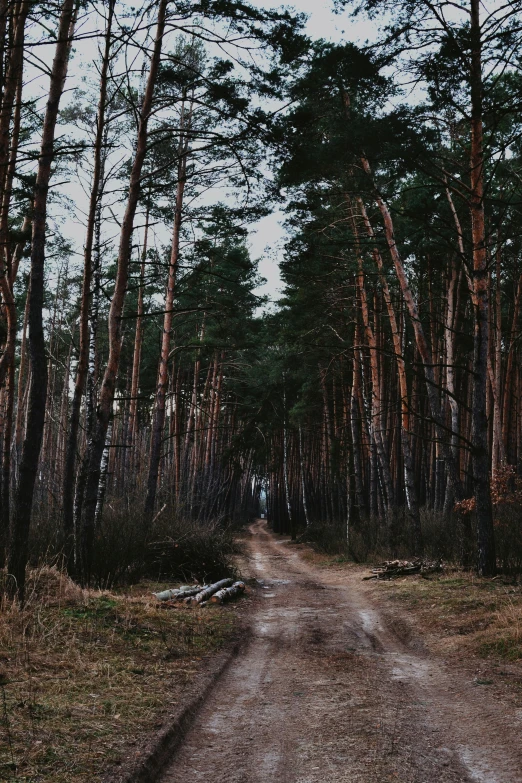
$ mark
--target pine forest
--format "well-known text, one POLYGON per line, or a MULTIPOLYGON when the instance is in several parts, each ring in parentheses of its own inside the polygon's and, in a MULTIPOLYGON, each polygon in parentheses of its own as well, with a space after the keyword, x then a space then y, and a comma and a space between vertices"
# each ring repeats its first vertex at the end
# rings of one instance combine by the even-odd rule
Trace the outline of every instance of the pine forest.
POLYGON ((234 2, 162 2, 131 8, 112 0, 85 4, 66 0, 60 5, 8 1, 0 14, 2 108, 0 112, 2 352, 1 357, 1 548, 12 590, 23 595, 26 563, 60 554, 69 572, 83 584, 124 578, 138 552, 166 536, 177 519, 228 526, 265 506, 273 530, 344 545, 356 560, 374 552, 420 555, 427 551, 474 565, 482 575, 521 568, 522 546, 518 508, 522 462, 520 199, 520 4, 492 5, 485 14, 480 3, 368 2, 359 9, 339 2, 339 14, 365 13, 383 29, 373 44, 333 43, 306 37, 302 15, 234 2), (286 239, 272 250, 281 268, 281 297, 268 307, 249 245, 249 228, 276 208, 286 212, 286 239), (115 561, 104 565, 104 546, 115 561))
POLYGON ((0 779, 14 783, 266 783, 427 783, 520 783, 522 687, 522 0, 295 0, 287 5, 253 0, 0 0, 0 779))

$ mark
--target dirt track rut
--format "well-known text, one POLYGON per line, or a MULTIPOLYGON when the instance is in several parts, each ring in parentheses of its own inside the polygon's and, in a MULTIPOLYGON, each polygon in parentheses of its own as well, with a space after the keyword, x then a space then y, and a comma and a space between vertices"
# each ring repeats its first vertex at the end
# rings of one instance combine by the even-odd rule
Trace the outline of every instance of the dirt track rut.
POLYGON ((271 535, 261 519, 252 526, 249 546, 251 574, 260 581, 260 598, 255 602, 253 639, 219 682, 160 783, 358 783, 431 783, 436 780, 441 783, 522 783, 522 716, 489 698, 486 690, 476 687, 469 677, 422 650, 403 644, 391 626, 385 624, 364 583, 345 572, 316 568, 303 561, 285 542, 271 535))

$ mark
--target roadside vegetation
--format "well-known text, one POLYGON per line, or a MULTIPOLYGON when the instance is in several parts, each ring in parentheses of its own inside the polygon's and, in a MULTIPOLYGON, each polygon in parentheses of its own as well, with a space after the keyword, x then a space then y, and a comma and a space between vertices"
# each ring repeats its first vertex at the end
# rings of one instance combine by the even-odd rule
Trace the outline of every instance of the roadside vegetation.
MULTIPOLYGON (((229 576, 236 576, 235 557, 242 551, 237 536, 238 527, 218 520, 205 520, 197 521, 180 517, 174 513, 172 507, 164 508, 162 514, 148 526, 144 526, 141 513, 130 503, 116 501, 109 503, 98 526, 92 552, 91 583, 93 587, 106 589, 124 585, 133 585, 144 579, 210 582, 229 576)), ((65 540, 53 520, 43 520, 33 530, 29 539, 30 564, 36 568, 43 563, 64 563, 65 540)))
POLYGON ((83 590, 56 568, 45 566, 29 572, 25 606, 3 600, 0 613, 0 737, 0 779, 15 783, 34 781, 45 783, 90 783, 101 778, 107 769, 129 760, 151 733, 162 724, 162 716, 178 704, 184 688, 197 675, 204 658, 222 648, 238 632, 238 619, 234 607, 196 609, 183 606, 164 608, 153 599, 151 593, 173 583, 159 582, 143 583, 121 592, 83 590))
POLYGON ((522 583, 500 577, 492 580, 477 577, 473 572, 449 569, 444 575, 430 578, 412 577, 386 582, 379 585, 383 595, 413 616, 416 624, 427 638, 430 647, 444 654, 453 653, 477 655, 485 658, 496 657, 509 661, 522 661, 522 583))

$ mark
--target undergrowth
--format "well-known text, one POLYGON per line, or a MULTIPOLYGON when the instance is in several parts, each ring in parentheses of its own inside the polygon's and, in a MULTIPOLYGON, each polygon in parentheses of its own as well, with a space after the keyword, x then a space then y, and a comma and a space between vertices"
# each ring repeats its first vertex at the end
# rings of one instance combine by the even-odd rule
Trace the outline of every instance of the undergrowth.
MULTIPOLYGON (((238 544, 234 537, 234 530, 219 520, 193 521, 173 512, 170 508, 163 509, 152 524, 144 524, 140 504, 127 500, 107 502, 95 536, 92 570, 92 585, 106 589, 123 584, 131 584, 146 578, 157 580, 168 579, 212 581, 235 575, 234 557, 238 552, 238 544)), ((68 544, 63 538, 61 521, 55 517, 38 517, 30 532, 30 562, 34 568, 42 563, 59 564, 65 561, 64 554, 68 544)))
MULTIPOLYGON (((406 509, 395 508, 387 520, 370 517, 355 521, 351 525, 347 536, 346 522, 332 523, 315 522, 300 533, 299 540, 312 546, 320 552, 349 558, 359 563, 376 562, 397 558, 410 559, 414 551, 412 532, 406 509)), ((460 564, 465 549, 468 566, 476 562, 476 527, 473 513, 466 520, 468 528, 464 541, 464 532, 455 515, 447 515, 424 508, 420 512, 425 557, 432 560, 439 559, 451 564, 460 564)), ((522 518, 519 507, 512 504, 496 504, 495 509, 495 535, 498 567, 502 573, 511 575, 522 574, 522 518)))
POLYGON ((132 755, 136 737, 143 737, 157 725, 162 712, 176 703, 183 685, 195 675, 202 657, 220 648, 237 627, 234 610, 195 609, 188 607, 164 609, 151 598, 152 584, 142 588, 135 587, 130 595, 116 592, 82 590, 56 568, 44 566, 29 573, 26 606, 3 603, 0 616, 0 779, 14 783, 93 783, 112 764, 118 764, 132 755))

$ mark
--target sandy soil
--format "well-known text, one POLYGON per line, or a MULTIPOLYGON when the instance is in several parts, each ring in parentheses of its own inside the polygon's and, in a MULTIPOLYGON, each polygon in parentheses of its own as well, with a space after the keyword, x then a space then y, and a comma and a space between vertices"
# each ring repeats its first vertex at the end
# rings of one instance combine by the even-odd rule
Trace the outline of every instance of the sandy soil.
POLYGON ((210 698, 160 783, 272 783, 388 783, 477 782, 482 783, 522 783, 522 711, 497 702, 464 671, 430 654, 419 643, 404 643, 377 606, 371 589, 357 575, 313 566, 303 561, 296 550, 267 531, 264 521, 253 524, 249 544, 251 574, 259 581, 259 596, 254 606, 254 636, 246 649, 227 671, 210 698))

